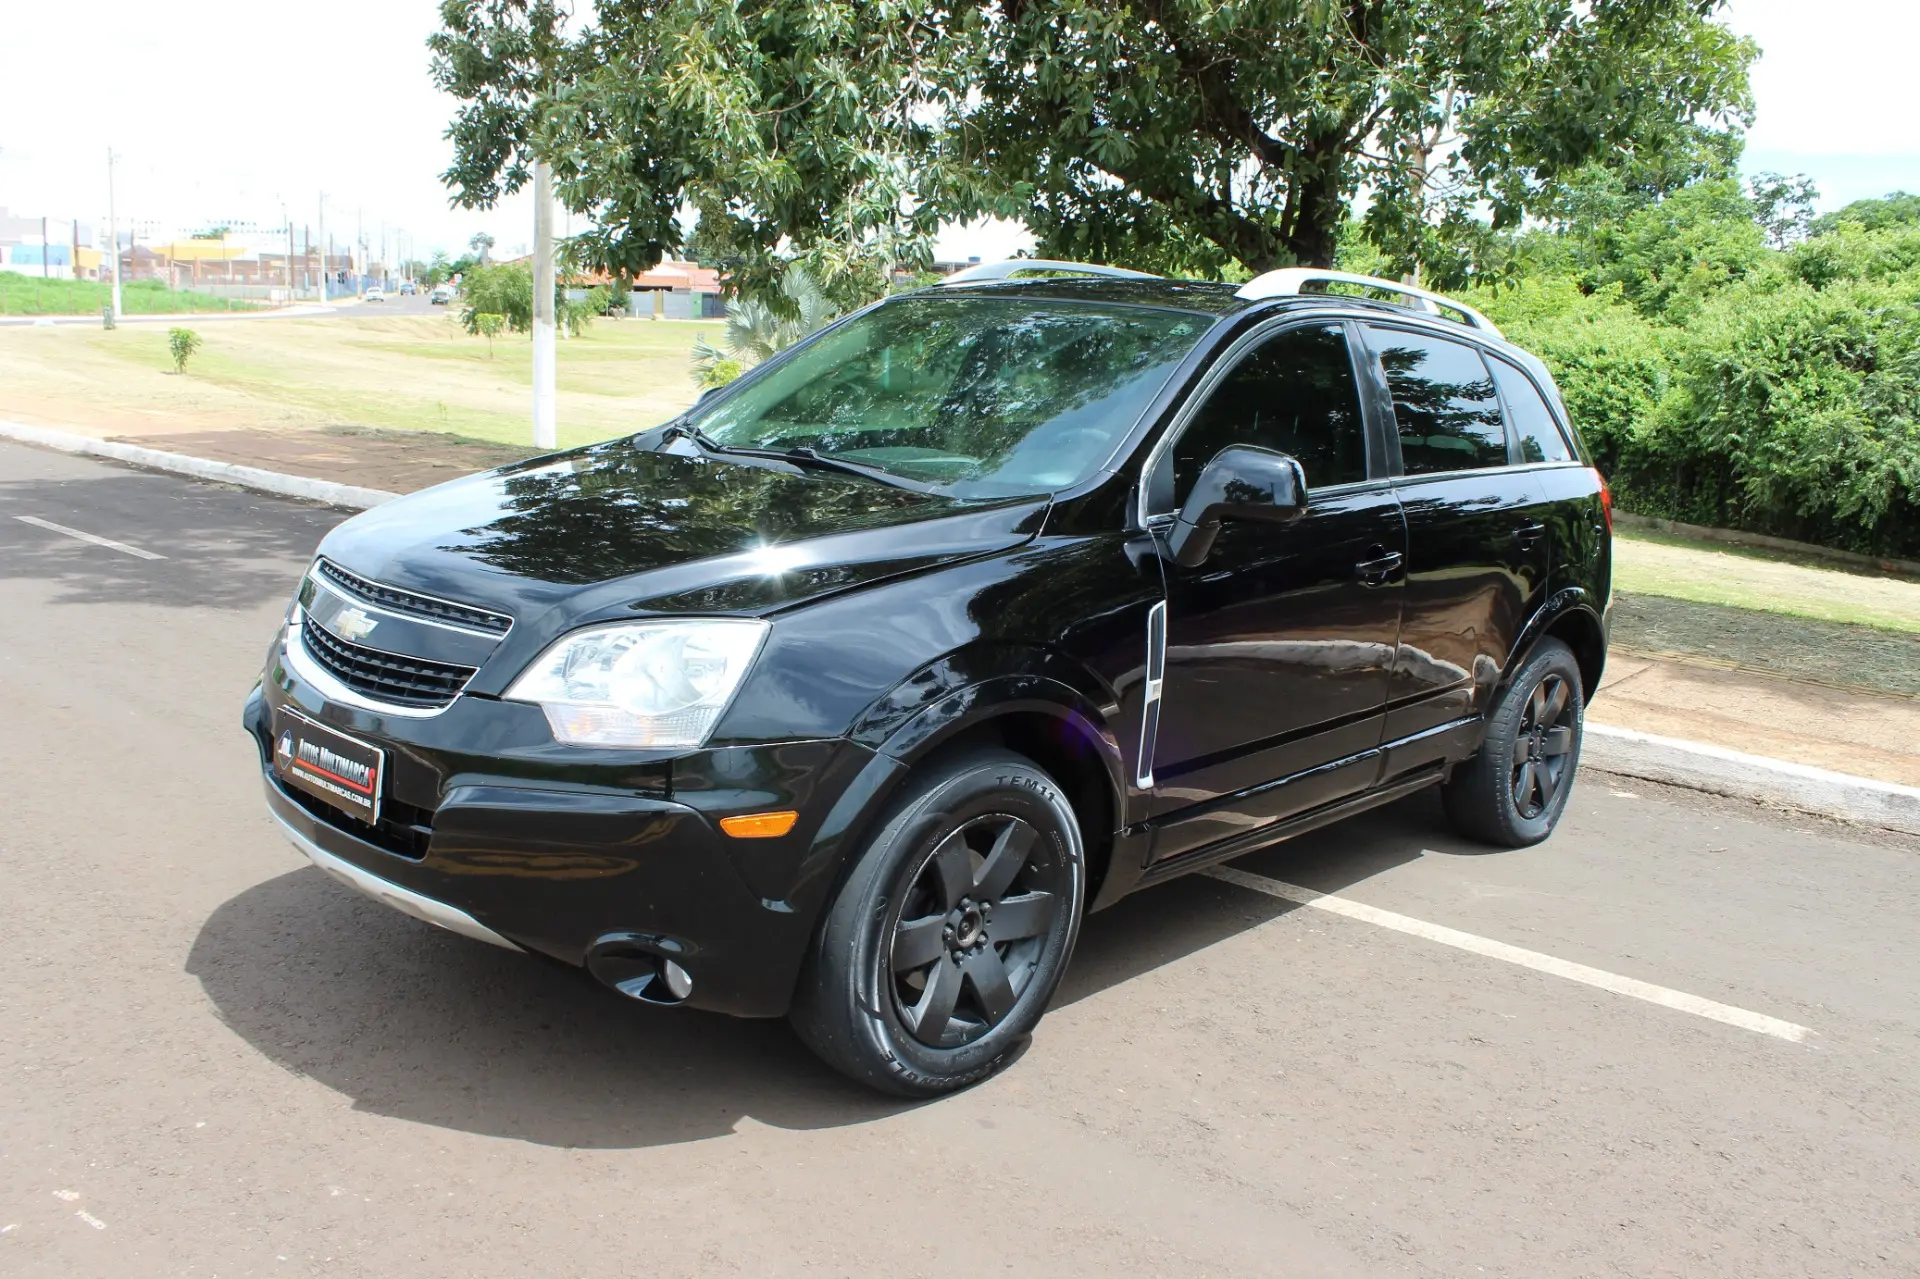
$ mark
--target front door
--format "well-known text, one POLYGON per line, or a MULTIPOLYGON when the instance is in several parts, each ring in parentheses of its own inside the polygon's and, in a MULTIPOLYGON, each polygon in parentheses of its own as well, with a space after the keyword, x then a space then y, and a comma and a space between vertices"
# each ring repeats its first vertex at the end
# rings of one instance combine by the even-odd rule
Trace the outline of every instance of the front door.
POLYGON ((1310 497, 1308 513, 1291 525, 1234 522, 1223 527, 1206 562, 1192 569, 1166 563, 1165 656, 1150 767, 1156 819, 1155 860, 1173 856, 1369 786, 1377 772, 1381 721, 1400 621, 1406 528, 1377 447, 1371 449, 1344 325, 1315 323, 1258 336, 1228 358, 1225 371, 1163 456, 1149 502, 1176 511, 1208 460, 1230 444, 1254 445, 1290 454, 1303 465, 1310 497))

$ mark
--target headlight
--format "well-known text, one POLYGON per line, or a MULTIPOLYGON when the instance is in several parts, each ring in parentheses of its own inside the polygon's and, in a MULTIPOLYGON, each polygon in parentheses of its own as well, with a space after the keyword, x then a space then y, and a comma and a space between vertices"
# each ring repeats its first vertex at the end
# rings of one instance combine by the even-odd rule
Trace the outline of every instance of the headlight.
POLYGON ((711 619, 617 624, 586 629, 566 636, 549 647, 507 690, 505 698, 541 705, 557 740, 574 745, 644 749, 697 747, 705 742, 752 663, 769 626, 764 621, 711 619))

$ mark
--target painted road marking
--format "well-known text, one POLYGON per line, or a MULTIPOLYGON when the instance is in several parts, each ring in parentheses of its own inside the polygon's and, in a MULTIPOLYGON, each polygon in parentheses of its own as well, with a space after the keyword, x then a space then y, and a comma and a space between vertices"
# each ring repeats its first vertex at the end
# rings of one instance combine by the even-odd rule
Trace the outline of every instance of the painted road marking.
POLYGON ((1353 901, 1224 866, 1201 872, 1215 879, 1296 904, 1322 910, 1590 986, 1795 1043, 1804 1042, 1817 1033, 1806 1027, 1718 1002, 1353 901))
POLYGON ((121 542, 88 533, 35 517, 22 515, 14 517, 23 522, 70 537, 118 551, 122 553, 149 560, 166 559, 163 555, 121 542))

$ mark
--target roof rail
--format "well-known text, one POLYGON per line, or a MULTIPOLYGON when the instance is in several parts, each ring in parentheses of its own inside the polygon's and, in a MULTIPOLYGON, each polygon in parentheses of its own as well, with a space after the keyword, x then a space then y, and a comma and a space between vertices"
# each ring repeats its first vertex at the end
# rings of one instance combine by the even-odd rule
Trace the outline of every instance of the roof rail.
POLYGON ((1034 258, 1018 258, 968 267, 941 281, 943 285, 970 284, 1003 281, 1023 273, 1040 271, 1082 275, 1129 278, 1160 278, 1145 272, 1103 265, 1034 258))
POLYGON ((1248 300, 1309 294, 1308 285, 1334 283, 1350 285, 1404 296, 1419 310, 1456 319, 1495 337, 1501 336, 1499 330, 1487 317, 1469 306, 1415 286, 1395 281, 1335 270, 1296 267, 1277 270, 1259 275, 1241 287, 1235 296, 1248 300))

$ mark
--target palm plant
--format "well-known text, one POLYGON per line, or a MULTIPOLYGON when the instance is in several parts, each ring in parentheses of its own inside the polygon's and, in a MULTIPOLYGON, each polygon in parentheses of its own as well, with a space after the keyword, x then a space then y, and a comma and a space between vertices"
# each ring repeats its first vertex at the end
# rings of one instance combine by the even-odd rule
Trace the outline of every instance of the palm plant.
POLYGON ((839 312, 804 265, 789 265, 781 279, 781 292, 792 305, 795 313, 788 315, 757 299, 737 298, 728 302, 723 350, 703 336, 695 340, 693 351, 693 377, 703 388, 724 385, 741 373, 836 319, 839 312))

